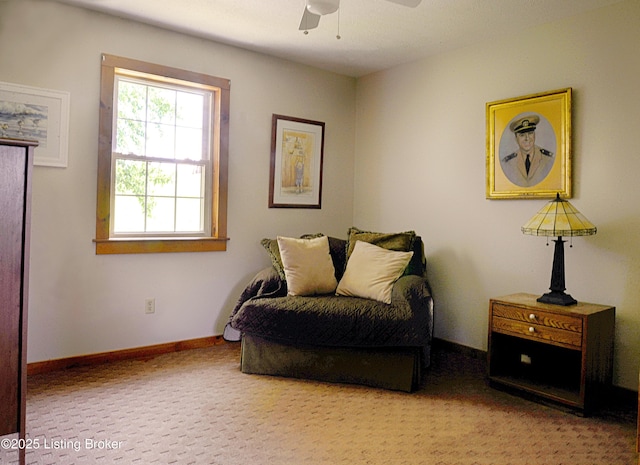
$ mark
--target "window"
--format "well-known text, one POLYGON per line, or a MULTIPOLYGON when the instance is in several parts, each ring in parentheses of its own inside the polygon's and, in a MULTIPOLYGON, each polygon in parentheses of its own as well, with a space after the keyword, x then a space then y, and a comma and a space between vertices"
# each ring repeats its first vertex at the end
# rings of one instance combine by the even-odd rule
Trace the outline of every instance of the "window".
POLYGON ((103 55, 102 62, 96 239, 96 254, 226 250, 226 217, 229 93, 229 80, 108 55, 103 55))

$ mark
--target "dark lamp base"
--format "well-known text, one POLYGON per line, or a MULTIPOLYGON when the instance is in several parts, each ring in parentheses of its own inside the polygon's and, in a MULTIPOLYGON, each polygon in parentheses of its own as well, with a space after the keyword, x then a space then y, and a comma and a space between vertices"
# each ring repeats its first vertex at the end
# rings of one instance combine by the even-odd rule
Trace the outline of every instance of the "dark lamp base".
POLYGON ((537 299, 538 302, 556 305, 568 306, 577 304, 577 301, 570 295, 563 292, 552 291, 543 295, 537 299))

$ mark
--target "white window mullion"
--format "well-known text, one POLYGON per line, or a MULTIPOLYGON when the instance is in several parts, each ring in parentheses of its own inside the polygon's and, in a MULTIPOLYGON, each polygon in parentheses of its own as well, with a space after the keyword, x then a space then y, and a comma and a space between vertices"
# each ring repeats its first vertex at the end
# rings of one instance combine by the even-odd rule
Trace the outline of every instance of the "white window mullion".
POLYGON ((145 176, 144 199, 144 230, 143 228, 144 234, 148 232, 147 220, 148 218, 148 181, 149 167, 149 163, 147 160, 145 163, 145 176))
POLYGON ((178 201, 178 163, 174 163, 174 180, 175 178, 174 189, 173 199, 174 205, 174 218, 173 216, 174 231, 178 230, 177 229, 178 204, 177 199, 178 201))

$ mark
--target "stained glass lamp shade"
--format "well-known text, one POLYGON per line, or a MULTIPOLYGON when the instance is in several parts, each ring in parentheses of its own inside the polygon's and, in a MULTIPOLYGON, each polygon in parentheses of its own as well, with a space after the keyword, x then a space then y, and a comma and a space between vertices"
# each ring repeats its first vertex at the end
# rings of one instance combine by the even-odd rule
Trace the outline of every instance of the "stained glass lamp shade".
POLYGON ((555 245, 550 291, 536 300, 540 302, 559 305, 573 305, 577 303, 575 299, 565 292, 564 241, 561 237, 586 236, 596 234, 597 228, 588 220, 572 205, 557 194, 556 198, 541 209, 521 228, 522 232, 529 235, 557 237, 554 241, 555 245))

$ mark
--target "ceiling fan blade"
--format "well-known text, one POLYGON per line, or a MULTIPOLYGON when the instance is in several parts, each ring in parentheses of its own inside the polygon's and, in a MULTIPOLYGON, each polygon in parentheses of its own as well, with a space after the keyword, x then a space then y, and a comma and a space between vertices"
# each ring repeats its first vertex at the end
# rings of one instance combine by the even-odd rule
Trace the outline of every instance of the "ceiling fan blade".
POLYGON ((421 0, 387 0, 387 1, 405 6, 413 8, 417 7, 421 2, 421 0))
POLYGON ((316 14, 312 13, 305 7, 302 18, 300 23, 299 30, 307 30, 317 28, 319 24, 320 16, 316 14))

